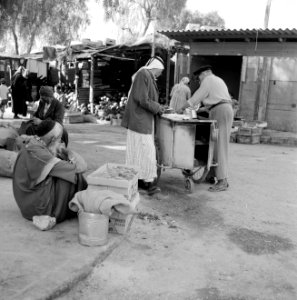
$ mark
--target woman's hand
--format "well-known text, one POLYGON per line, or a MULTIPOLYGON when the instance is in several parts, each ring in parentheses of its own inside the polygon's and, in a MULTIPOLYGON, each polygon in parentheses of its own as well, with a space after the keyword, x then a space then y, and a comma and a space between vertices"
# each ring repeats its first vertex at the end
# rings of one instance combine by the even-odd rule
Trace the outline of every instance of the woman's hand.
POLYGON ((162 115, 165 111, 165 107, 161 105, 160 108, 159 112, 157 113, 160 115, 162 115))
POLYGON ((41 119, 34 117, 33 119, 33 123, 34 125, 38 125, 43 121, 41 119))

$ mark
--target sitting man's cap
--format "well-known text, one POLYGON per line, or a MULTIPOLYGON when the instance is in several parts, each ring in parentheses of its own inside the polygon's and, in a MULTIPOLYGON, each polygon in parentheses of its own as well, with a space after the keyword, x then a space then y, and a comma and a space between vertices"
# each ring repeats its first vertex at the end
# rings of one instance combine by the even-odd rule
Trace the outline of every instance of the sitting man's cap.
POLYGON ((196 76, 198 76, 203 72, 208 70, 212 70, 212 66, 210 65, 204 65, 206 66, 202 66, 199 68, 194 72, 192 73, 196 76))
POLYGON ((52 87, 48 86, 41 86, 40 89, 39 94, 40 92, 40 96, 53 97, 54 95, 54 93, 52 87))

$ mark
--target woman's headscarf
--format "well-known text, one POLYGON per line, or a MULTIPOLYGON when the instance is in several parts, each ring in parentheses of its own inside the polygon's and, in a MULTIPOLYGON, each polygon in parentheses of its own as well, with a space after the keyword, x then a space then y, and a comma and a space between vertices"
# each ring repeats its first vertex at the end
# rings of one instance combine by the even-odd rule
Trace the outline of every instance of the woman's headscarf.
MULTIPOLYGON (((159 69, 163 70, 164 68, 164 63, 163 59, 158 56, 156 56, 149 59, 145 66, 141 67, 137 72, 132 75, 132 84, 133 82, 135 77, 138 72, 143 69, 159 69)), ((129 90, 128 97, 130 93, 130 91, 129 90)))
POLYGON ((180 83, 187 84, 191 81, 190 80, 188 77, 183 77, 180 81, 180 83))
POLYGON ((149 69, 159 69, 163 70, 164 68, 164 61, 159 57, 158 56, 150 58, 144 67, 144 68, 149 69))

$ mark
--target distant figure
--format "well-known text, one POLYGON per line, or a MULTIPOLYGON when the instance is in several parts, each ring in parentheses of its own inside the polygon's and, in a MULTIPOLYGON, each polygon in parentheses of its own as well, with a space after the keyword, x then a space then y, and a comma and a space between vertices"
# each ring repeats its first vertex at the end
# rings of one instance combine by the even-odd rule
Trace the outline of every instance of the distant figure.
MULTIPOLYGON (((23 127, 24 132, 18 132, 21 134, 31 135, 35 135, 37 127, 41 122, 43 120, 50 119, 59 123, 62 125, 64 116, 64 108, 58 100, 54 98, 54 93, 52 87, 48 86, 42 86, 39 91, 40 95, 40 99, 39 104, 37 110, 34 114, 32 119, 27 122, 23 127)), ((65 128, 63 128, 63 132, 62 139, 66 146, 68 145, 68 134, 65 128)))
POLYGON ((28 79, 29 71, 24 68, 25 67, 20 66, 12 78, 11 90, 12 94, 12 110, 14 113, 14 119, 19 119, 18 114, 25 116, 27 115, 27 106, 26 102, 31 100, 30 87, 28 83, 28 79))
POLYGON ((171 108, 175 111, 178 111, 186 102, 191 96, 191 91, 188 85, 190 81, 191 80, 187 77, 183 77, 178 84, 175 84, 172 89, 170 96, 171 96, 170 107, 171 108))
POLYGON ((54 96, 63 106, 64 108, 66 104, 66 96, 62 90, 61 86, 60 85, 56 85, 54 88, 54 96))
POLYGON ((233 93, 230 92, 230 96, 232 101, 232 105, 234 113, 234 117, 237 117, 237 113, 239 109, 239 101, 236 99, 235 98, 233 94, 233 93))
POLYGON ((2 120, 5 112, 5 109, 8 102, 8 98, 9 90, 7 86, 4 78, 3 77, 0 81, 0 117, 2 120))

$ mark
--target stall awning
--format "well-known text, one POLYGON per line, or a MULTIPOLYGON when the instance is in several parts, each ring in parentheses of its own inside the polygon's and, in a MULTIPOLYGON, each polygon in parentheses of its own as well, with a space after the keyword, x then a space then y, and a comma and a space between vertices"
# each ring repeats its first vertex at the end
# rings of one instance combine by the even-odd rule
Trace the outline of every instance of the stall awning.
POLYGON ((134 61, 135 59, 123 57, 122 56, 118 56, 110 55, 98 52, 95 53, 91 55, 95 57, 106 57, 114 59, 123 60, 134 61))
POLYGON ((0 52, 0 59, 20 59, 20 56, 18 55, 6 53, 0 52))

